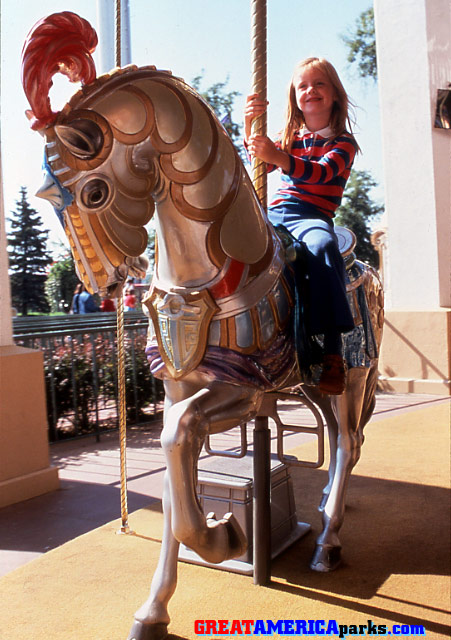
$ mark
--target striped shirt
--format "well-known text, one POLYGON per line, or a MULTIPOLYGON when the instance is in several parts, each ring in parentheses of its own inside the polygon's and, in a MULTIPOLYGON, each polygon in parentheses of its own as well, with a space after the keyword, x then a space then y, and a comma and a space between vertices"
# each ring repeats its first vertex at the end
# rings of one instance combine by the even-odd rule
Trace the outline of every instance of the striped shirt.
MULTIPOLYGON (((313 133, 305 129, 296 133, 293 142, 290 157, 290 167, 288 172, 281 171, 281 184, 268 208, 279 207, 287 203, 299 205, 299 213, 319 213, 333 218, 336 210, 341 203, 343 193, 357 150, 357 145, 352 135, 346 132, 338 136, 334 136, 332 130, 328 127, 313 133)), ((278 168, 274 165, 268 165, 268 172, 278 168)), ((280 142, 276 142, 276 146, 280 149, 280 142)))

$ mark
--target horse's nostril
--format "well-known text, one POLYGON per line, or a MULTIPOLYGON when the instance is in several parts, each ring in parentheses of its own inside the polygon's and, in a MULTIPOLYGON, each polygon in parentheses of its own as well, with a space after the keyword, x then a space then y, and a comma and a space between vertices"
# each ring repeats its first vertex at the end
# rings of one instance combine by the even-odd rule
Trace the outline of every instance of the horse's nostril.
POLYGON ((81 192, 81 199, 84 206, 89 209, 96 209, 103 205, 108 201, 110 194, 110 189, 107 182, 98 178, 97 178, 85 184, 81 192))

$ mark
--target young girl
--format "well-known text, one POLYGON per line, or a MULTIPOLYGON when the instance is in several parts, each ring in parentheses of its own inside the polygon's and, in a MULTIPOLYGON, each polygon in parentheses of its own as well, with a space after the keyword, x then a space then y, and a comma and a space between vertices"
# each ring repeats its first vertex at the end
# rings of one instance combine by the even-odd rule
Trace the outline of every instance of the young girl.
POLYGON ((248 95, 245 111, 245 144, 250 154, 266 162, 270 171, 279 168, 281 172, 281 183, 268 209, 269 220, 275 225, 282 224, 304 245, 307 255, 307 270, 309 293, 309 316, 306 321, 310 335, 323 334, 325 355, 319 387, 322 392, 330 394, 341 394, 345 386, 345 368, 343 359, 341 334, 354 328, 353 318, 347 301, 344 266, 333 229, 334 212, 340 204, 358 146, 352 134, 345 129, 349 123, 347 95, 335 69, 328 61, 318 58, 308 58, 297 65, 290 84, 285 126, 280 137, 275 143, 265 136, 251 135, 252 121, 266 110, 267 104, 256 94, 248 95))

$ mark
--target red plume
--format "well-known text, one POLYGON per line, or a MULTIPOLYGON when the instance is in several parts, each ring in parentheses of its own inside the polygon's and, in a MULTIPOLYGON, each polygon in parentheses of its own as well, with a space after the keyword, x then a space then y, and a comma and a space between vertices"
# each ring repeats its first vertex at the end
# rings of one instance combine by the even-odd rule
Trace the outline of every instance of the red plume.
POLYGON ((94 62, 90 54, 95 50, 98 41, 96 32, 87 21, 74 13, 68 11, 59 13, 55 13, 39 21, 30 31, 25 41, 22 53, 22 84, 34 116, 32 128, 36 130, 42 129, 55 121, 57 113, 52 112, 49 97, 49 91, 53 83, 52 76, 59 71, 68 76, 71 82, 81 81, 84 85, 95 81, 96 73, 94 62))

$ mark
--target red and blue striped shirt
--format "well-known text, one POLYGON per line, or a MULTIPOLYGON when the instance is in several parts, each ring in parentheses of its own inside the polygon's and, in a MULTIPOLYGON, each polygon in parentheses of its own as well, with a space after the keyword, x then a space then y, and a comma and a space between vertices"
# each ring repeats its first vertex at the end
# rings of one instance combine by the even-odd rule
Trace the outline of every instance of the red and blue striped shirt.
MULTIPOLYGON (((287 203, 299 205, 299 213, 319 213, 333 218, 342 200, 343 192, 351 170, 358 147, 354 137, 345 131, 340 136, 335 136, 329 127, 313 133, 305 129, 295 134, 290 155, 290 169, 286 172, 282 172, 280 186, 268 208, 279 207, 287 203)), ((268 172, 278 168, 274 165, 268 165, 268 172)), ((280 147, 280 142, 276 142, 276 146, 280 147)))

